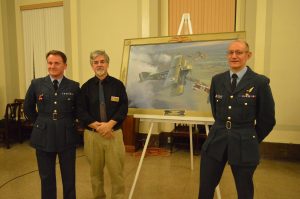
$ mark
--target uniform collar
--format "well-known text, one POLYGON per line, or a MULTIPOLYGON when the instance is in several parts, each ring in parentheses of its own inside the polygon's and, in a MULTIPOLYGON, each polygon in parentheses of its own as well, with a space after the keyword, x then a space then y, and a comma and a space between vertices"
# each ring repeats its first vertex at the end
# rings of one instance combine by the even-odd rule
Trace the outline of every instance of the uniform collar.
POLYGON ((52 83, 55 79, 56 80, 58 81, 58 85, 60 85, 61 82, 64 77, 64 76, 58 79, 56 79, 52 77, 49 75, 49 76, 51 80, 52 83))
MULTIPOLYGON (((235 73, 237 75, 238 77, 237 81, 238 79, 238 81, 242 79, 243 75, 244 76, 248 69, 247 65, 246 67, 245 67, 241 70, 240 71, 235 73)), ((234 72, 232 72, 230 69, 230 76, 231 78, 233 73, 234 74, 234 72)))

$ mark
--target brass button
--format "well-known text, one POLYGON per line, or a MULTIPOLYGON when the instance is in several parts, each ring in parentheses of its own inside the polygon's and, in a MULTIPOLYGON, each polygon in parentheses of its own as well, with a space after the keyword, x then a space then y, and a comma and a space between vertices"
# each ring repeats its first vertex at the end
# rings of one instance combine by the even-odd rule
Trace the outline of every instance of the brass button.
POLYGON ((248 104, 248 103, 244 103, 246 107, 248 104))
POLYGON ((228 120, 231 120, 231 117, 227 117, 228 120))
POLYGON ((228 109, 231 109, 233 107, 229 106, 228 105, 228 109))
POLYGON ((54 110, 54 113, 57 113, 57 110, 54 110))
POLYGON ((230 96, 231 100, 234 96, 232 95, 230 96))
POLYGON ((54 100, 54 104, 57 104, 56 100, 55 102, 54 100))
POLYGON ((57 95, 56 91, 54 95, 57 96, 58 94, 57 95))

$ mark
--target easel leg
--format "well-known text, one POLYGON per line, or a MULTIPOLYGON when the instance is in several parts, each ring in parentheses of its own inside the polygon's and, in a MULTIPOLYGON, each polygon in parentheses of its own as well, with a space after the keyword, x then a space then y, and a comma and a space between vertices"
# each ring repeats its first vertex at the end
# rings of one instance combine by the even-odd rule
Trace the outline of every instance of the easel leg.
POLYGON ((191 166, 191 170, 193 170, 194 169, 193 164, 193 139, 192 128, 192 124, 189 124, 189 130, 190 144, 190 156, 191 166))
MULTIPOLYGON (((221 199, 221 194, 219 185, 217 185, 216 190, 217 198, 220 199, 221 199)), ((209 130, 208 124, 205 124, 205 128, 207 136, 208 136, 209 130)))
POLYGON ((151 122, 150 127, 146 140, 142 153, 139 163, 138 168, 136 172, 133 184, 130 191, 129 198, 130 199, 131 199, 135 188, 136 184, 140 171, 143 161, 147 148, 150 138, 152 132, 153 126, 153 124, 155 123, 151 122))

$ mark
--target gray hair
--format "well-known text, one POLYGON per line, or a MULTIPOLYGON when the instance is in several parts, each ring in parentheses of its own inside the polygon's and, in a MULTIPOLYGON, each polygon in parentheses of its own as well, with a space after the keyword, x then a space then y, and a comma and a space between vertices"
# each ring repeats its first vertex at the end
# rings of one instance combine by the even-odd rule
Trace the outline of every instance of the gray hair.
POLYGON ((246 40, 242 39, 237 39, 235 40, 231 43, 238 42, 244 44, 246 48, 246 51, 249 51, 250 50, 249 45, 246 40))
POLYGON ((90 64, 92 65, 93 60, 97 57, 101 55, 102 56, 104 56, 106 62, 109 63, 110 61, 110 59, 107 53, 103 50, 96 50, 90 53, 90 64))

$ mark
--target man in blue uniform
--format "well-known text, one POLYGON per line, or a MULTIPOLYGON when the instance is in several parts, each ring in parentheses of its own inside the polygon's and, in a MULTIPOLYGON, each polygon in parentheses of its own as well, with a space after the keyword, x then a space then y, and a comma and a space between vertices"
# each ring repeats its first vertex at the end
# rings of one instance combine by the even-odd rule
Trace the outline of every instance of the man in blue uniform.
POLYGON ((64 72, 67 67, 67 59, 64 52, 53 50, 47 53, 46 57, 49 75, 45 77, 32 80, 31 84, 26 95, 24 105, 24 111, 27 117, 35 123, 31 135, 31 144, 36 150, 36 154, 41 182, 41 189, 42 199, 56 199, 56 177, 55 173, 56 161, 56 156, 58 155, 62 179, 64 199, 76 199, 75 184, 75 164, 76 144, 78 140, 78 135, 75 128, 75 120, 77 116, 77 108, 79 105, 79 95, 80 89, 78 83, 64 77, 64 72))
POLYGON ((253 199, 254 195, 253 178, 254 171, 259 163, 259 144, 271 131, 275 124, 275 107, 274 102, 269 84, 270 80, 266 77, 258 74, 251 70, 246 64, 247 61, 251 56, 247 42, 240 40, 235 40, 229 45, 227 55, 230 70, 212 77, 210 92, 210 101, 213 115, 215 122, 212 126, 207 139, 203 145, 201 154, 199 199, 213 199, 214 191, 220 180, 226 163, 228 162, 231 168, 234 178, 238 196, 239 199, 253 199))
POLYGON ((90 53, 90 63, 95 74, 95 76, 88 80, 81 88, 82 106, 80 109, 80 118, 86 128, 84 135, 84 149, 90 164, 90 173, 92 186, 93 196, 94 199, 101 199, 106 197, 104 190, 104 167, 106 167, 111 178, 111 199, 121 199, 125 198, 124 170, 125 148, 123 141, 123 136, 121 126, 127 115, 128 109, 128 100, 125 87, 121 81, 113 77, 108 74, 109 61, 110 61, 109 57, 105 51, 97 50, 90 53))

